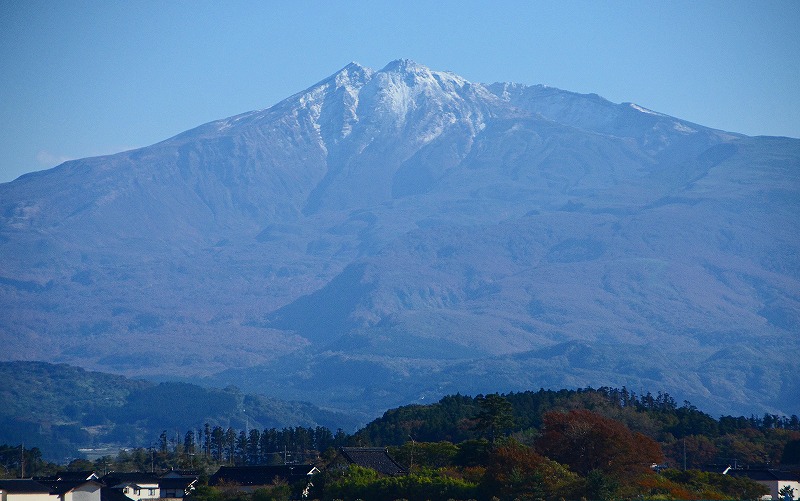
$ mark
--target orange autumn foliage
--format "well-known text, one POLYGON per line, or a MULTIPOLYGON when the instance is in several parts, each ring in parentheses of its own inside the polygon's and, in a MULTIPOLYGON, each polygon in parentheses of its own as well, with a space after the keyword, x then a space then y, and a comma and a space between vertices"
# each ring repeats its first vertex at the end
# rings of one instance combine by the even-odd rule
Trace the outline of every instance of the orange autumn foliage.
POLYGON ((643 434, 631 431, 624 424, 584 409, 564 413, 552 411, 545 414, 543 418, 543 433, 537 442, 537 447, 541 453, 554 460, 569 466, 572 470, 584 475, 594 470, 620 475, 631 475, 650 471, 651 464, 662 462, 664 456, 658 443, 643 434))

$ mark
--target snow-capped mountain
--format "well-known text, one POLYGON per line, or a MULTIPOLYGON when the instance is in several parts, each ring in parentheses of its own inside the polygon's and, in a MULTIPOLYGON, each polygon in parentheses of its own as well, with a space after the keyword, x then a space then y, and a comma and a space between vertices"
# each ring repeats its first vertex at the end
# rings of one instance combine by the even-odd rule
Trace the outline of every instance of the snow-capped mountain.
POLYGON ((800 227, 800 140, 785 138, 754 138, 708 128, 627 103, 545 87, 506 83, 480 84, 401 59, 376 72, 355 63, 272 107, 209 123, 152 146, 115 155, 77 160, 0 185, 0 334, 7 358, 58 361, 130 375, 205 377, 278 396, 370 412, 443 393, 502 391, 547 387, 613 385, 670 393, 717 412, 798 412, 797 359, 775 355, 797 352, 800 323, 800 227))

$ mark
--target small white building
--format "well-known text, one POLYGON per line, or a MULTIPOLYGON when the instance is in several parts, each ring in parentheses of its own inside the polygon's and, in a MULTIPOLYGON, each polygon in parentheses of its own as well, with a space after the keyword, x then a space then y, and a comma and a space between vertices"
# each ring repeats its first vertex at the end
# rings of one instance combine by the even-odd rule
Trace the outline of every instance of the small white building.
POLYGON ((121 490, 124 495, 135 501, 140 501, 148 499, 155 499, 160 497, 160 490, 158 484, 147 484, 130 481, 126 481, 111 487, 115 489, 121 490))
POLYGON ((112 472, 104 476, 101 480, 110 488, 121 492, 128 498, 134 501, 139 501, 147 499, 156 499, 160 498, 160 491, 158 478, 153 475, 141 472, 125 473, 112 472))

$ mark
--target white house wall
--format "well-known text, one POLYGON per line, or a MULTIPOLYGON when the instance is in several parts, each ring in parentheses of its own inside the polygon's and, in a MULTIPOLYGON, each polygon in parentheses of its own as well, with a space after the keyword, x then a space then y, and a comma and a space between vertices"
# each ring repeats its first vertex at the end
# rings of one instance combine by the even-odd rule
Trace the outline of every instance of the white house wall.
POLYGON ((144 484, 137 489, 129 485, 122 491, 127 497, 135 501, 139 501, 145 499, 160 499, 160 492, 157 484, 144 484))
POLYGON ((100 492, 102 488, 98 485, 90 484, 77 487, 64 495, 63 501, 100 501, 101 497, 100 492))
POLYGON ((772 482, 768 485, 770 489, 770 493, 773 500, 780 500, 784 499, 778 494, 783 487, 788 485, 789 487, 794 489, 794 499, 800 498, 800 482, 794 481, 785 480, 781 480, 776 482, 772 482))
POLYGON ((0 491, 2 498, 0 501, 59 501, 59 496, 45 493, 9 493, 5 491, 0 491))

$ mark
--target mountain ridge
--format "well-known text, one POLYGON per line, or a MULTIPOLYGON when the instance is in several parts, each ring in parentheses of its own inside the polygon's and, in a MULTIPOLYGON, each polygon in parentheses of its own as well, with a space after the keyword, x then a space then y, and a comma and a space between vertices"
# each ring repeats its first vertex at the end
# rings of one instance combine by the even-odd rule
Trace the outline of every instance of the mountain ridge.
POLYGON ((185 376, 279 393, 310 391, 318 403, 371 412, 442 392, 497 390, 491 379, 536 388, 532 373, 556 386, 626 385, 626 379, 694 401, 712 397, 717 412, 797 412, 796 360, 762 368, 767 352, 796 352, 800 313, 800 227, 800 139, 749 137, 708 128, 633 105, 541 86, 477 83, 400 59, 375 72, 354 63, 269 108, 210 122, 146 148, 71 162, 0 185, 0 303, 9 314, 0 320, 0 333, 9 357, 59 361, 129 375, 165 378, 178 363, 185 376), (535 357, 523 364, 513 357, 572 342, 597 343, 599 352, 617 361, 602 371, 580 366, 579 360, 535 357), (741 375, 718 360, 707 375, 702 364, 732 345, 756 347, 740 352, 741 375), (351 365, 363 367, 325 393, 303 385, 336 380, 351 365), (661 379, 636 373, 647 351, 660 354, 646 365, 661 379), (483 363, 496 368, 497 376, 480 368, 483 363), (676 367, 691 375, 675 377, 676 367))

